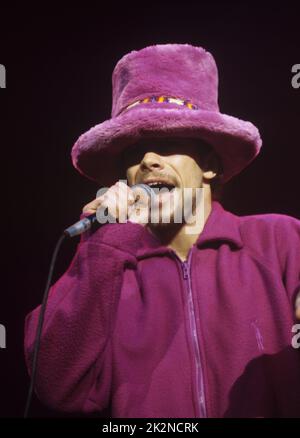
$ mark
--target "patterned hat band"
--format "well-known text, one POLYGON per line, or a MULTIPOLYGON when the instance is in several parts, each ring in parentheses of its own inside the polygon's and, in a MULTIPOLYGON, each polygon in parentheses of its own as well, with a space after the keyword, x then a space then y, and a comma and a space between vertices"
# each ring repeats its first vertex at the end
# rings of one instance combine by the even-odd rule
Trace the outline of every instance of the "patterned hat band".
POLYGON ((152 97, 148 97, 135 101, 124 108, 121 112, 123 112, 140 104, 151 103, 167 103, 176 104, 180 106, 185 106, 190 109, 193 110, 197 110, 198 106, 192 103, 188 100, 184 100, 179 98, 168 96, 150 96, 152 97))

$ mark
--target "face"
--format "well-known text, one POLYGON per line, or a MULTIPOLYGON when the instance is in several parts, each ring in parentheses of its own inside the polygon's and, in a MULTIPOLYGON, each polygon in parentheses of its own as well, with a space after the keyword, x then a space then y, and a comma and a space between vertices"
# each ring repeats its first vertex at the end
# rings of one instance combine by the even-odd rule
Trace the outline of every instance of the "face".
MULTIPOLYGON (((170 215, 170 223, 174 221, 175 212, 179 208, 183 209, 184 196, 191 196, 195 202, 196 188, 203 188, 204 182, 216 175, 212 171, 204 167, 204 157, 203 153, 204 147, 199 140, 193 139, 148 139, 142 141, 131 147, 125 152, 122 160, 127 180, 129 187, 135 184, 144 183, 150 185, 156 192, 164 187, 165 193, 157 197, 157 200, 160 212, 160 222, 165 213, 170 215), (190 188, 189 194, 182 189, 190 188)), ((206 146, 206 151, 211 149, 206 146)))

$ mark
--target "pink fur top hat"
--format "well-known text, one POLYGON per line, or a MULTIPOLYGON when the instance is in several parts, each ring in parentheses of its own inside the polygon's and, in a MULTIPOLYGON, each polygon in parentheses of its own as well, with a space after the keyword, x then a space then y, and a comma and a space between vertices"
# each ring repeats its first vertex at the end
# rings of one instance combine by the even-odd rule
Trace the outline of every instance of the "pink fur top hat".
POLYGON ((143 138, 169 137, 186 138, 199 138, 213 146, 221 158, 224 170, 222 181, 225 182, 248 165, 258 154, 262 143, 258 129, 251 123, 220 113, 218 103, 218 73, 215 61, 211 54, 201 47, 195 47, 188 44, 167 44, 150 46, 138 51, 133 51, 126 55, 117 63, 112 75, 113 97, 111 118, 95 126, 80 136, 72 149, 72 162, 81 174, 106 186, 110 186, 120 178, 119 169, 120 153, 143 138))

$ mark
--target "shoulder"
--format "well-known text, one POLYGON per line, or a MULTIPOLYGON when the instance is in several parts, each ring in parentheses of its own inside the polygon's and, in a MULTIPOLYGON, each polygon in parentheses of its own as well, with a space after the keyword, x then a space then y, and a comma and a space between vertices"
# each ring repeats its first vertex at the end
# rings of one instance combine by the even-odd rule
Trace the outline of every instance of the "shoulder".
POLYGON ((294 217, 283 214, 259 214, 261 215, 238 216, 240 234, 246 250, 257 255, 267 261, 272 263, 276 260, 283 269, 288 260, 297 257, 300 263, 300 220, 294 217))
POLYGON ((300 237, 300 220, 294 217, 283 214, 260 214, 258 215, 239 216, 238 219, 241 233, 244 238, 251 237, 252 239, 256 236, 261 239, 268 238, 276 239, 294 237, 297 235, 300 237))

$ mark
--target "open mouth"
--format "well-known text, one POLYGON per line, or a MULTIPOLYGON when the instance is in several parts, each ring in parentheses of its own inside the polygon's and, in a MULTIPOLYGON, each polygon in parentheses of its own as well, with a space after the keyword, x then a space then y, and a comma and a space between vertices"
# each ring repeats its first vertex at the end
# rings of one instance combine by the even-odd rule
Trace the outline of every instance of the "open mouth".
POLYGON ((174 191, 175 187, 175 185, 171 183, 170 183, 158 181, 154 182, 150 182, 146 183, 152 189, 153 189, 156 194, 158 194, 162 189, 162 192, 170 192, 174 191))

